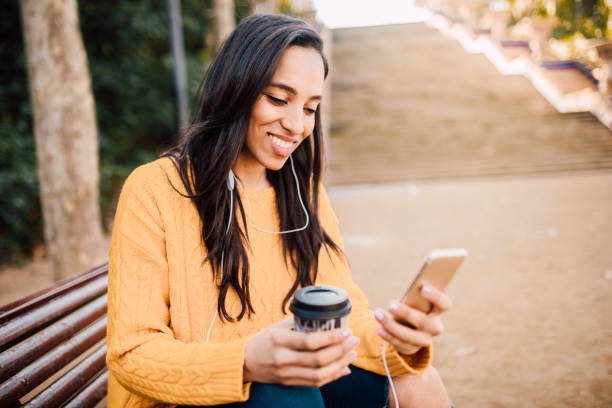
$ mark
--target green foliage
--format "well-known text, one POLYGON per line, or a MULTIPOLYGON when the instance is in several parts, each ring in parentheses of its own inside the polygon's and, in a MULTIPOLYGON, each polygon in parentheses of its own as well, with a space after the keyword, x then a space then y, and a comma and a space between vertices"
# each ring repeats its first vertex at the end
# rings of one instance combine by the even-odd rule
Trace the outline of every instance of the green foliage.
POLYGON ((36 243, 42 240, 42 220, 39 203, 36 160, 31 121, 31 115, 21 29, 19 24, 14 23, 20 21, 18 2, 6 2, 0 15, 0 62, 0 74, 2 81, 0 88, 0 259, 16 262, 28 254, 36 243))
POLYGON ((607 21, 610 10, 606 5, 604 0, 557 0, 557 16, 559 19, 559 24, 553 32, 553 37, 558 39, 573 35, 575 33, 579 32, 583 34, 585 38, 600 38, 609 37, 610 34, 607 29, 607 21))
POLYGON ((236 24, 237 24, 244 18, 248 16, 251 12, 250 5, 248 0, 234 0, 235 8, 236 19, 236 24))
POLYGON ((297 13, 293 10, 290 0, 279 0, 278 3, 279 8, 281 13, 292 16, 297 17, 297 13))
MULTIPOLYGON (((607 22, 610 10, 606 4, 605 0, 557 0, 555 5, 558 24, 553 33, 553 37, 557 39, 571 36, 576 33, 580 33, 586 38, 609 38, 612 34, 608 31, 607 22)), ((550 17, 544 0, 535 0, 526 6, 525 3, 521 3, 522 8, 518 9, 516 1, 509 0, 512 10, 512 19, 509 25, 514 25, 523 18, 533 16, 550 17)))
MULTIPOLYGON (((133 168, 156 157, 158 153, 176 142, 177 130, 177 114, 167 1, 147 0, 137 2, 81 0, 79 4, 80 24, 90 68, 99 129, 101 198, 102 213, 107 221, 112 217, 117 196, 124 179, 133 168)), ((4 6, 0 18, 0 50, 2 81, 0 95, 0 260, 14 262, 28 255, 35 244, 42 241, 42 219, 38 191, 34 142, 21 26, 18 2, 9 0, 4 6)), ((207 5, 205 0, 182 0, 183 30, 191 100, 203 76, 210 53, 203 47, 207 26, 204 11, 207 5)))
MULTIPOLYGON (((177 116, 169 20, 167 2, 150 0, 135 2, 118 2, 112 7, 97 1, 81 1, 79 5, 81 22, 81 29, 89 58, 99 126, 102 210, 106 219, 110 219, 114 211, 114 203, 123 180, 134 167, 155 158, 160 152, 175 143, 177 131, 177 116)), ((189 88, 193 97, 205 70, 208 54, 204 50, 203 40, 205 35, 201 1, 182 1, 183 13, 183 31, 188 70, 189 88)))

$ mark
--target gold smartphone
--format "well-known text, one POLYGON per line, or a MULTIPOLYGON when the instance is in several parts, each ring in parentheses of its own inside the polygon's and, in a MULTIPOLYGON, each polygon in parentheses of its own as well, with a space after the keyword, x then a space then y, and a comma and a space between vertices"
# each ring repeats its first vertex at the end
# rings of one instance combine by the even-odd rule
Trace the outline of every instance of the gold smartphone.
POLYGON ((420 295, 419 290, 422 284, 426 283, 440 291, 444 291, 453 276, 468 255, 466 249, 437 249, 429 252, 418 274, 402 299, 402 302, 412 307, 422 311, 428 314, 432 309, 433 305, 420 295))

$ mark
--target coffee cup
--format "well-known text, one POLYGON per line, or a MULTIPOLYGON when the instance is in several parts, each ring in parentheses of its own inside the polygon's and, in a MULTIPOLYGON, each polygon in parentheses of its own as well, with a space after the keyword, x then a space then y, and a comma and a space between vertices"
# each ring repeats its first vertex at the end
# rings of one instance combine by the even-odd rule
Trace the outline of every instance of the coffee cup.
POLYGON ((294 330, 302 332, 310 332, 325 331, 340 328, 346 328, 348 325, 348 317, 352 307, 348 294, 343 289, 332 286, 324 285, 316 285, 302 288, 296 292, 290 304, 290 310, 294 315, 294 330))

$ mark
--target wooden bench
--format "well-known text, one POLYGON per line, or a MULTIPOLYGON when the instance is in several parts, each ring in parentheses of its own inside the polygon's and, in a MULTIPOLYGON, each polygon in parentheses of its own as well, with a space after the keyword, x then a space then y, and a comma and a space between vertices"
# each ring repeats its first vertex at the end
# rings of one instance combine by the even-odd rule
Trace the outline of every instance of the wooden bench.
POLYGON ((52 286, 0 308, 0 407, 69 407, 73 408, 94 407, 98 404, 103 406, 107 391, 108 372, 105 363, 106 345, 108 265, 106 264, 59 282, 52 286))

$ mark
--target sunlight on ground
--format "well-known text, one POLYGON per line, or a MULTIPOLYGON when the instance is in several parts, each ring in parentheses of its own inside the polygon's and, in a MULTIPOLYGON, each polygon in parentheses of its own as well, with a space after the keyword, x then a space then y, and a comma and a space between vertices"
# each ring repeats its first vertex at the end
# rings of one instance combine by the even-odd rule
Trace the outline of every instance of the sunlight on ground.
POLYGON ((428 13, 425 9, 414 6, 413 1, 409 0, 380 0, 376 1, 368 0, 314 0, 315 8, 317 11, 317 17, 330 28, 349 27, 368 26, 403 23, 412 23, 424 21, 428 13))

